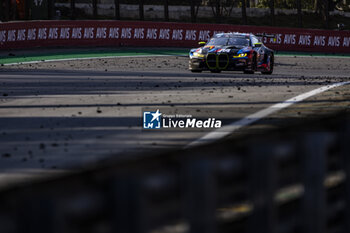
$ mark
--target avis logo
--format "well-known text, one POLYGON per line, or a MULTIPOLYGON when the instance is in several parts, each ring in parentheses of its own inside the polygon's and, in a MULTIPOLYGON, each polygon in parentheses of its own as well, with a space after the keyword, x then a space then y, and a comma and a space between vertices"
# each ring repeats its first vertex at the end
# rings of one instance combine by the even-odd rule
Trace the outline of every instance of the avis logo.
POLYGON ((157 129, 161 128, 161 117, 162 113, 159 112, 159 108, 156 112, 143 112, 143 128, 146 129, 157 129))

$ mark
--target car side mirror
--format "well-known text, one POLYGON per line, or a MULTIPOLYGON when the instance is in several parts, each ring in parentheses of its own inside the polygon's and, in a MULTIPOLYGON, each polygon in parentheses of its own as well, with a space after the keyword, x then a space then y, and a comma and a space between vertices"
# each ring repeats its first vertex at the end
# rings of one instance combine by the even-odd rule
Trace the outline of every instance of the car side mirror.
POLYGON ((262 45, 262 43, 256 43, 255 42, 254 47, 261 47, 262 45))
POLYGON ((205 42, 198 42, 198 45, 203 46, 207 43, 205 42))

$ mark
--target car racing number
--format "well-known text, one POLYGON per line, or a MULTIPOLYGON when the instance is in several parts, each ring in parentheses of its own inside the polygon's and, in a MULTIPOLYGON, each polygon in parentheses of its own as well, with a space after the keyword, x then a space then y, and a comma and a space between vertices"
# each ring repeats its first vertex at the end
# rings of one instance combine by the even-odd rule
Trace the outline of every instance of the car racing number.
POLYGON ((230 49, 222 49, 217 52, 219 53, 228 53, 232 50, 230 49))

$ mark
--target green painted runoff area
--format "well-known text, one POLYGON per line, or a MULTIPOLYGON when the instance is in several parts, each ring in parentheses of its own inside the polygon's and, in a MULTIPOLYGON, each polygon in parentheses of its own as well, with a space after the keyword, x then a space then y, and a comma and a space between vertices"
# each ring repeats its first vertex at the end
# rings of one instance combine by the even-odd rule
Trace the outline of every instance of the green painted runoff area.
MULTIPOLYGON (((104 57, 127 56, 141 56, 164 55, 183 56, 187 56, 190 49, 180 48, 134 48, 79 48, 70 48, 54 49, 44 49, 22 50, 0 51, 0 64, 21 63, 26 62, 45 61, 65 59, 94 58, 104 57)), ((350 55, 338 54, 311 53, 289 52, 276 52, 276 55, 281 56, 333 56, 340 57, 338 56, 350 57, 350 55)))

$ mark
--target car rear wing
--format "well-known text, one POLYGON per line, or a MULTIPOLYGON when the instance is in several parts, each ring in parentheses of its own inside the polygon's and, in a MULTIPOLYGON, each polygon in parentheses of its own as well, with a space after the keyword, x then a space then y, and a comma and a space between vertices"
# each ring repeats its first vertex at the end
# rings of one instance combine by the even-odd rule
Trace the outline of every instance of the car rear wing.
POLYGON ((257 37, 262 38, 273 38, 274 41, 276 41, 276 35, 272 34, 263 33, 259 33, 254 35, 257 37))
POLYGON ((274 38, 277 37, 273 34, 261 33, 257 33, 259 34, 255 34, 255 36, 260 37, 274 38))

